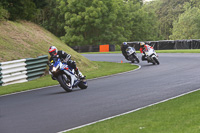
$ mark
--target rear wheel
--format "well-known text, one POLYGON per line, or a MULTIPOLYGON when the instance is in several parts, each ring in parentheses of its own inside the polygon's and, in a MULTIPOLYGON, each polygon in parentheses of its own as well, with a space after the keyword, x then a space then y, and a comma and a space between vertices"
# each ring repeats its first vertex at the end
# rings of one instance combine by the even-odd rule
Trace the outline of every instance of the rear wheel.
POLYGON ((153 60, 159 65, 160 64, 157 58, 155 57, 153 57, 153 60))
POLYGON ((57 79, 60 84, 65 91, 70 92, 72 91, 72 89, 71 85, 70 80, 66 80, 64 76, 65 75, 59 75, 57 79))

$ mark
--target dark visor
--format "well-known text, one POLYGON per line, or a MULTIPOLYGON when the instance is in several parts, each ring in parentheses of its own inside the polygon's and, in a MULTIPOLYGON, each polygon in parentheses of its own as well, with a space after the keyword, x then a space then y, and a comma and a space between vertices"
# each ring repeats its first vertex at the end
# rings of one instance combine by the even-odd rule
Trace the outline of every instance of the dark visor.
POLYGON ((49 54, 52 56, 56 54, 56 51, 53 51, 49 54))

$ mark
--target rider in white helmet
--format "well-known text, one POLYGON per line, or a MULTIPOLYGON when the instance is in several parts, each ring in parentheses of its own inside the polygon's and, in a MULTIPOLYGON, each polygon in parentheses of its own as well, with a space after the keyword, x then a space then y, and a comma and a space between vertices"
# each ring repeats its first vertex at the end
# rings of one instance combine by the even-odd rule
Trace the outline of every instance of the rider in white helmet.
POLYGON ((152 49, 154 48, 148 45, 143 42, 140 42, 140 51, 142 54, 142 61, 147 60, 145 53, 147 51, 149 50, 147 49, 152 49))

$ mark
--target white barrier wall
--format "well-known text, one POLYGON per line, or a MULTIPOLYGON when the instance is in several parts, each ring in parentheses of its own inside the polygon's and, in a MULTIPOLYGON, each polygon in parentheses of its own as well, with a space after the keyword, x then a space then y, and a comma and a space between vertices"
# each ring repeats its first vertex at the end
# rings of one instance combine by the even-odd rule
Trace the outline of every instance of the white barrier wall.
POLYGON ((37 78, 43 75, 46 69, 47 61, 48 61, 48 57, 46 54, 45 56, 41 56, 37 58, 30 58, 18 60, 11 61, 5 62, 0 63, 0 86, 3 86, 18 83, 25 82, 29 80, 37 78))

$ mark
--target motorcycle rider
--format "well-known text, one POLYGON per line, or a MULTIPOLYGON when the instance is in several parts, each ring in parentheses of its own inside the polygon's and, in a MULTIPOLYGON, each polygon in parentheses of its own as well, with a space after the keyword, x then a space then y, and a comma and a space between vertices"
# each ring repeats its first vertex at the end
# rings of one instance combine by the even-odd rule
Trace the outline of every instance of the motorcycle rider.
POLYGON ((140 42, 140 51, 142 54, 142 61, 147 60, 147 58, 145 52, 149 50, 149 49, 153 49, 154 48, 148 45, 143 42, 140 42))
MULTIPOLYGON (((85 76, 83 76, 83 75, 79 70, 76 65, 76 62, 72 60, 71 59, 71 55, 66 53, 67 52, 65 52, 61 50, 58 51, 56 47, 54 46, 50 46, 49 50, 48 50, 51 57, 50 57, 49 61, 52 62, 53 58, 54 56, 55 58, 55 56, 60 58, 63 62, 67 63, 67 65, 71 67, 71 68, 75 70, 76 74, 81 78, 85 78, 85 76)), ((53 80, 56 80, 56 78, 52 75, 51 75, 53 80)))
POLYGON ((121 47, 122 54, 123 54, 126 59, 127 60, 128 60, 128 56, 126 50, 129 46, 127 42, 123 42, 122 46, 121 47))

